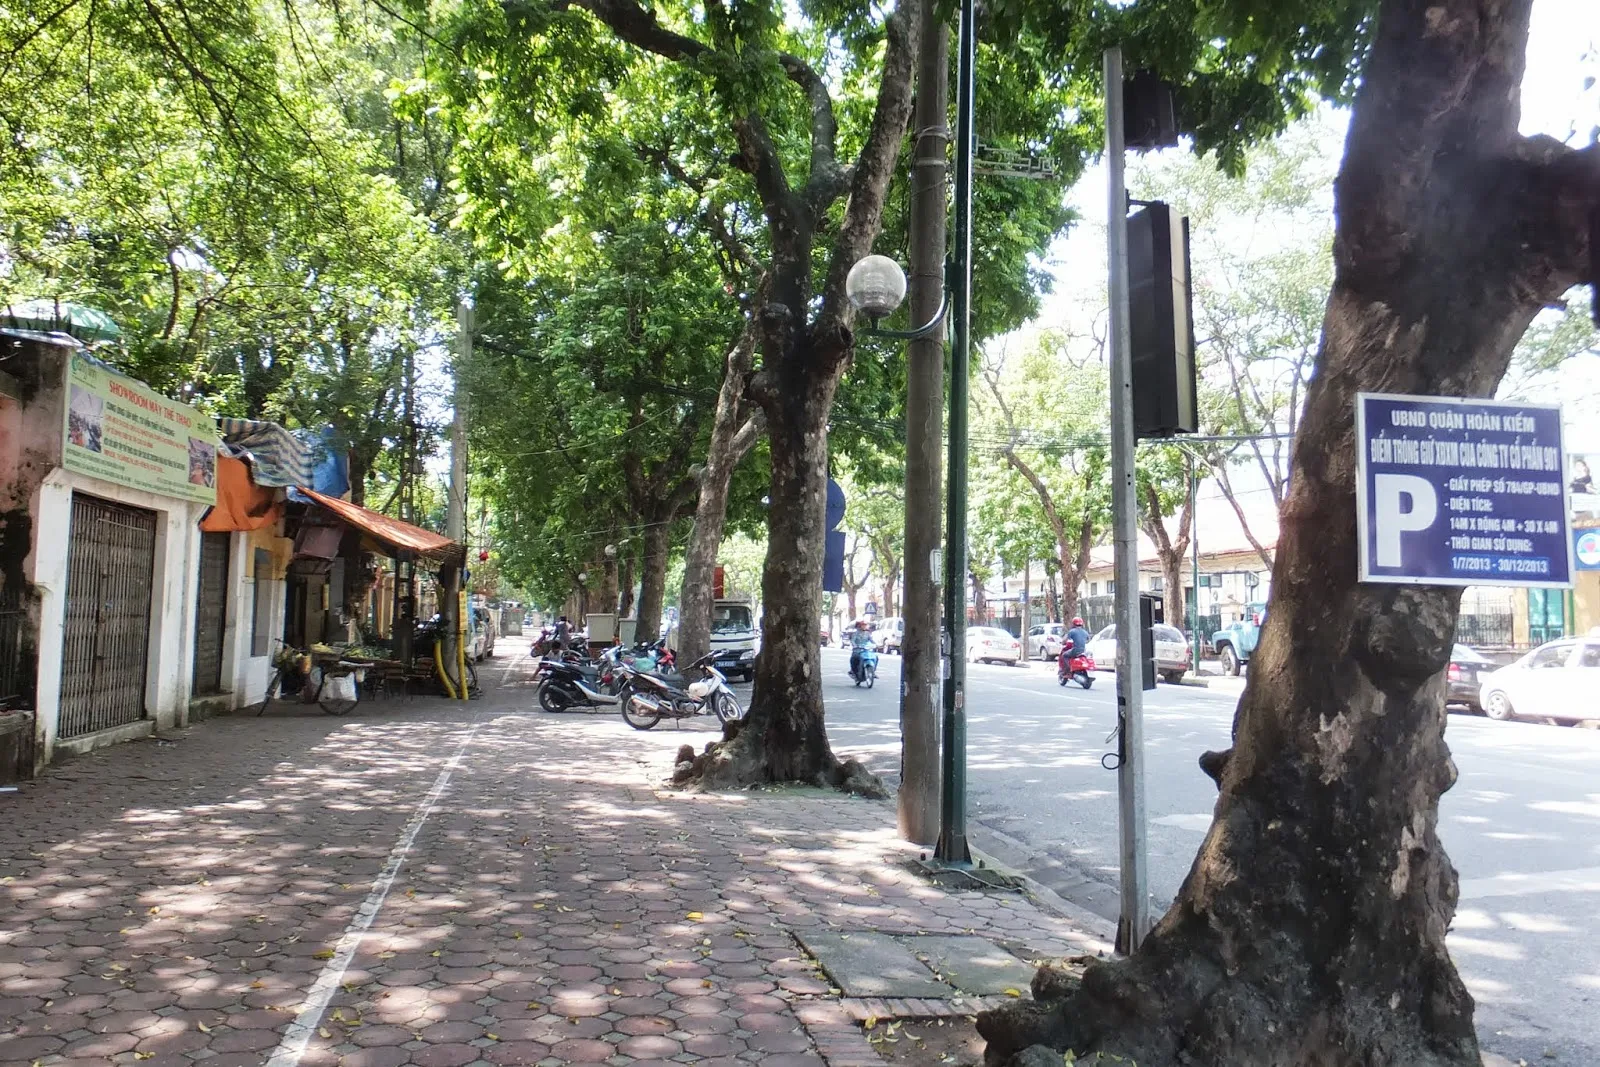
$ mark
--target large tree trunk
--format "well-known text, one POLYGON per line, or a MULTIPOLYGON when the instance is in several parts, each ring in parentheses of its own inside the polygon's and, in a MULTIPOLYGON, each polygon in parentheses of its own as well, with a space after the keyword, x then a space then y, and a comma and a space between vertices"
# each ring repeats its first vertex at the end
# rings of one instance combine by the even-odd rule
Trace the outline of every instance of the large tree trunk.
POLYGON ((796 59, 785 59, 785 71, 803 87, 811 104, 811 168, 804 191, 797 192, 785 176, 777 148, 760 114, 741 115, 733 122, 742 157, 762 198, 772 253, 770 286, 759 311, 763 366, 752 389, 767 415, 772 461, 768 517, 768 550, 763 573, 763 631, 751 708, 730 739, 708 751, 679 777, 713 789, 775 781, 808 781, 885 796, 883 784, 853 760, 840 765, 827 743, 820 679, 819 617, 824 548, 828 418, 835 390, 852 351, 852 311, 844 290, 848 270, 868 252, 881 227, 882 209, 911 111, 911 84, 920 44, 920 0, 900 0, 885 25, 885 45, 874 115, 856 163, 847 173, 836 163, 836 121, 825 81, 796 59), (833 245, 820 300, 812 289, 816 227, 830 203, 848 191, 844 215, 832 235, 833 245))
POLYGON ((620 600, 618 608, 618 618, 625 618, 630 616, 635 604, 634 584, 635 562, 634 556, 630 553, 623 556, 620 566, 620 600))
POLYGON ((1221 788, 1212 826, 1174 905, 1131 959, 1090 966, 1081 983, 1040 1005, 987 1013, 978 1020, 994 1064, 1031 1045, 1121 1055, 1144 1067, 1289 1065, 1319 1067, 1479 1067, 1471 1001, 1445 949, 1458 883, 1436 834, 1437 803, 1456 775, 1445 744, 1442 674, 1452 646, 1458 589, 1358 584, 1353 404, 1360 389, 1427 395, 1492 395, 1532 315, 1587 271, 1589 214, 1600 201, 1598 155, 1516 137, 1518 98, 1531 0, 1390 0, 1383 5, 1350 128, 1337 191, 1336 273, 1283 513, 1269 616, 1235 720, 1235 748, 1201 759, 1221 788))
POLYGON ((618 566, 615 558, 602 559, 599 591, 597 597, 600 611, 606 613, 616 612, 618 607, 618 566))
POLYGON ((1092 558, 1093 522, 1086 518, 1080 522, 1077 543, 1069 548, 1064 540, 1058 539, 1058 549, 1060 553, 1061 585, 1061 620, 1066 621, 1078 615, 1081 596, 1080 592, 1084 577, 1092 558))
POLYGON ((757 659, 751 707, 733 739, 701 759, 697 783, 704 788, 732 788, 773 781, 792 781, 844 787, 883 796, 882 784, 854 763, 839 764, 826 736, 821 680, 819 588, 824 549, 827 466, 827 420, 834 390, 832 381, 808 391, 778 387, 779 400, 766 410, 773 468, 769 496, 768 547, 762 578, 763 639, 757 659))
POLYGON ((1175 539, 1167 532, 1165 520, 1160 512, 1159 496, 1154 485, 1147 485, 1145 505, 1141 521, 1142 530, 1154 543, 1163 574, 1163 602, 1166 624, 1184 628, 1184 608, 1182 574, 1185 557, 1191 542, 1194 498, 1193 493, 1188 494, 1178 521, 1178 535, 1175 539))
POLYGON ((748 327, 728 354, 711 433, 704 470, 701 476, 694 522, 685 551, 685 569, 680 592, 678 650, 684 663, 692 662, 710 652, 710 629, 714 595, 714 571, 725 525, 727 507, 733 472, 758 439, 762 422, 753 419, 740 427, 741 411, 747 378, 751 367, 754 326, 748 327))
POLYGON ((670 518, 649 522, 642 535, 643 547, 640 569, 640 583, 635 640, 641 643, 652 642, 660 638, 660 625, 664 604, 665 587, 672 542, 671 535, 672 524, 670 518))
POLYGON ((1185 560, 1182 551, 1170 551, 1161 553, 1164 592, 1163 609, 1166 624, 1182 630, 1186 630, 1188 617, 1184 592, 1184 568, 1185 560))

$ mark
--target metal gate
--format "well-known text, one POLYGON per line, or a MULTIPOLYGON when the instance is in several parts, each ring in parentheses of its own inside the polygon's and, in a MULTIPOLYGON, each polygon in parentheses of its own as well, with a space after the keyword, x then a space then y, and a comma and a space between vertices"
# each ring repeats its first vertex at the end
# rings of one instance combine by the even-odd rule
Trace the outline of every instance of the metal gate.
POLYGON ((204 532, 201 541, 193 680, 193 694, 206 695, 220 692, 223 656, 223 640, 225 625, 231 534, 204 532))
POLYGON ((146 670, 151 611, 156 515, 152 512, 74 493, 69 541, 69 566, 58 736, 68 739, 142 719, 145 713, 146 670))

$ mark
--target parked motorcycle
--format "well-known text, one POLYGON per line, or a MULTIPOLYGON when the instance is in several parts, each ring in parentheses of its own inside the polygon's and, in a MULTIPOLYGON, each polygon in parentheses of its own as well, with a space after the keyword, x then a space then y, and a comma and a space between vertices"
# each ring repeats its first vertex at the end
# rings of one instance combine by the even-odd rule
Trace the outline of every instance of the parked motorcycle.
POLYGON ((546 712, 558 713, 580 708, 608 707, 618 705, 619 699, 617 691, 607 692, 603 679, 602 668, 563 659, 546 659, 541 661, 539 672, 542 678, 535 697, 546 712))
POLYGON ((861 649, 857 655, 850 672, 856 687, 864 685, 870 689, 874 686, 878 663, 878 653, 875 648, 869 646, 861 649))
POLYGON ((1069 648, 1063 650, 1058 658, 1058 684, 1064 687, 1071 681, 1077 681, 1085 691, 1092 686, 1094 679, 1092 673, 1096 668, 1094 660, 1087 652, 1074 656, 1069 648))
POLYGON ((664 638, 652 643, 641 643, 627 648, 617 645, 608 647, 595 663, 600 672, 600 685, 603 692, 610 694, 618 694, 628 672, 640 673, 675 672, 675 658, 664 638))
POLYGON ((715 714, 722 724, 742 717, 743 712, 725 677, 713 664, 715 653, 697 659, 689 668, 699 676, 694 681, 677 674, 636 673, 623 666, 622 670, 627 672, 620 694, 622 718, 635 729, 649 730, 664 718, 680 719, 703 714, 715 714))

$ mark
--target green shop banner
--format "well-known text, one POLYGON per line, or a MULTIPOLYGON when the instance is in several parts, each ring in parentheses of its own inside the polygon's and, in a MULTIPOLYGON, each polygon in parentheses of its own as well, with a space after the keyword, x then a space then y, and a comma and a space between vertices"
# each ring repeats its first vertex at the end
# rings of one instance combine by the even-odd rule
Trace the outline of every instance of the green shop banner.
POLYGON ((76 354, 71 359, 66 407, 63 467, 134 489, 210 504, 216 503, 217 440, 214 420, 194 408, 162 396, 144 385, 76 354))

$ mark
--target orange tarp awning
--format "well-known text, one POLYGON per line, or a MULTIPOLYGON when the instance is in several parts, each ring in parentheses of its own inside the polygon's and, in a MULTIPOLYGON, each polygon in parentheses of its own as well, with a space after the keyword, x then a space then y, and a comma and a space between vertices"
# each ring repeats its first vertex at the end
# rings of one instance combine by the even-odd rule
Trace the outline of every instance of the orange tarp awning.
POLYGON ((199 525, 202 530, 208 532, 254 531, 275 523, 282 513, 282 502, 272 488, 259 486, 252 481, 247 465, 239 459, 218 454, 216 472, 217 501, 199 525))
POLYGON ((349 525, 360 530, 389 553, 399 550, 444 562, 460 564, 464 559, 464 547, 449 538, 339 498, 329 496, 301 487, 298 491, 349 525))

